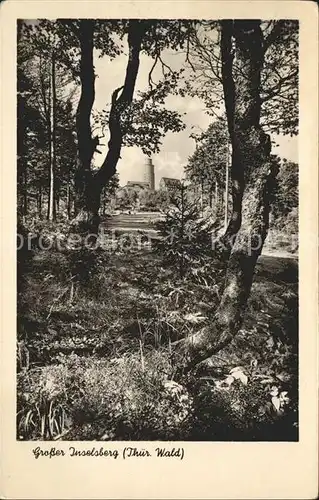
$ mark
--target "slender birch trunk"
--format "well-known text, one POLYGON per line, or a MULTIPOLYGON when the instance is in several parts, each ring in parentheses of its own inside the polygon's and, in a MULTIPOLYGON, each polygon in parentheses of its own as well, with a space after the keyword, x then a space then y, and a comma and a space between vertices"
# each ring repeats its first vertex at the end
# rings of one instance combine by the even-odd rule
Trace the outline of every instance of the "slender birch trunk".
POLYGON ((55 185, 56 181, 55 177, 56 173, 56 93, 55 70, 55 56, 53 51, 51 61, 51 70, 50 93, 50 156, 49 154, 50 161, 49 184, 49 191, 48 214, 48 218, 51 222, 56 220, 56 187, 55 185))

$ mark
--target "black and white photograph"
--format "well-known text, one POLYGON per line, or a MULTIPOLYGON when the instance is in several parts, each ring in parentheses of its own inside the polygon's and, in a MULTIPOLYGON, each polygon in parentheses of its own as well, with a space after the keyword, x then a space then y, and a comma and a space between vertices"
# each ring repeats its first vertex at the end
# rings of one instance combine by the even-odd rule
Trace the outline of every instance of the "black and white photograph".
MULTIPOLYGON (((17 271, 16 440, 22 441, 131 441, 195 442, 246 441, 299 442, 298 252, 299 236, 299 21, 294 19, 232 19, 231 8, 227 19, 88 18, 18 19, 16 25, 17 47, 17 140, 16 163, 17 195, 17 271)), ((163 446, 158 453, 172 453, 163 446)))

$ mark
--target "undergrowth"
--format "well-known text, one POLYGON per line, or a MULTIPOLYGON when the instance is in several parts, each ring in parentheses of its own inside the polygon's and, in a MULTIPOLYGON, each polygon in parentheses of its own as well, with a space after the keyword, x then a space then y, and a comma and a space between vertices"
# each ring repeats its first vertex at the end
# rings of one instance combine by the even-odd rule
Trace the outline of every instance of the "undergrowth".
POLYGON ((18 263, 23 271, 18 274, 18 336, 17 359, 18 382, 17 417, 19 439, 116 440, 122 439, 201 440, 296 440, 298 436, 298 381, 297 278, 287 265, 277 260, 278 270, 272 262, 258 265, 244 324, 233 343, 212 359, 211 366, 202 371, 200 367, 190 374, 180 375, 171 363, 170 346, 173 341, 196 332, 211 321, 220 297, 223 276, 214 262, 208 259, 188 269, 182 278, 156 255, 147 250, 114 251, 92 250, 41 251, 35 246, 31 253, 18 256, 18 263))

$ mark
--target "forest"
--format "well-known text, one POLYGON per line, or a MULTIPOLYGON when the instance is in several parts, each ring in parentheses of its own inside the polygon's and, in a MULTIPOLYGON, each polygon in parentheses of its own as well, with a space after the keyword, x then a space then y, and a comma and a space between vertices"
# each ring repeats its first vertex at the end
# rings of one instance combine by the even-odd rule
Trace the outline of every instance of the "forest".
POLYGON ((298 137, 299 26, 297 21, 285 20, 42 19, 17 22, 17 440, 101 440, 298 441, 298 163, 273 152, 285 137, 298 137), (179 98, 189 103, 199 99, 210 124, 205 130, 192 129, 188 139, 194 146, 178 180, 170 190, 124 186, 119 173, 125 152, 137 147, 147 159, 162 153, 166 137, 185 132, 187 116, 175 104, 179 98), (96 104, 96 85, 113 85, 102 110, 96 104), (147 81, 142 91, 138 81, 147 65, 147 81), (105 61, 104 72, 96 72, 99 60, 105 61))

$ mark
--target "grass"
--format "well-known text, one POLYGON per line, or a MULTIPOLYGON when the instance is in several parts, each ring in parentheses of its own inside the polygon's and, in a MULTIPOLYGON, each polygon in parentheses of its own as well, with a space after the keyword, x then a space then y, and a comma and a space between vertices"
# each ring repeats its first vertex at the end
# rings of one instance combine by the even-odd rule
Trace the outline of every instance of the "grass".
POLYGON ((298 439, 297 390, 298 379, 297 280, 292 262, 287 270, 283 261, 263 262, 258 266, 244 325, 232 344, 215 356, 207 369, 179 377, 170 360, 170 342, 195 332, 210 321, 219 300, 220 277, 210 264, 181 280, 157 257, 148 250, 108 252, 104 251, 66 252, 34 250, 33 255, 21 256, 18 295, 18 397, 17 418, 19 439, 71 439, 252 440, 294 440, 298 439))

